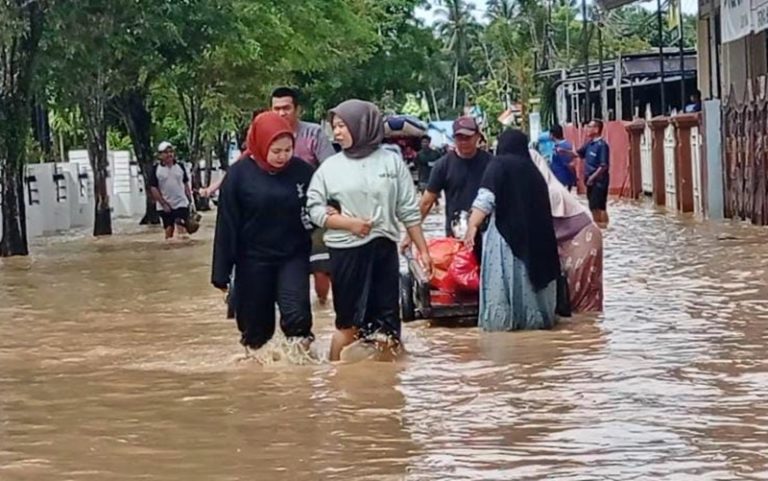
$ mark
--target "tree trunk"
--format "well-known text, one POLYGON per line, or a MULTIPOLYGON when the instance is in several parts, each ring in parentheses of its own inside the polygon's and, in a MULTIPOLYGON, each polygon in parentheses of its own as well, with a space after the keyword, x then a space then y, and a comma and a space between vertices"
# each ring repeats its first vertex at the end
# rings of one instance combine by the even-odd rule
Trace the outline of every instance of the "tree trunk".
POLYGON ((106 153, 106 149, 96 145, 89 141, 88 149, 91 160, 94 176, 95 211, 93 236, 104 236, 112 234, 111 210, 110 201, 107 184, 108 180, 108 161, 106 153), (94 163, 94 155, 97 159, 94 163))
POLYGON ((209 145, 205 152, 205 169, 204 184, 207 188, 211 183, 213 160, 213 151, 209 145))
POLYGON ((25 146, 28 130, 28 107, 21 94, 17 97, 5 98, 0 99, 0 125, 0 139, 2 143, 0 147, 0 161, 2 161, 2 237, 0 241, 0 257, 6 257, 18 255, 28 255, 24 198, 23 176, 25 161, 25 146))
POLYGON ((219 162, 220 169, 224 170, 224 171, 228 170, 229 164, 229 147, 231 139, 229 132, 225 131, 221 131, 218 137, 218 141, 216 143, 216 152, 219 162))
POLYGON ((0 257, 7 257, 17 255, 28 255, 23 177, 26 151, 26 143, 29 131, 31 87, 45 19, 44 12, 39 2, 14 3, 5 8, 18 9, 20 25, 13 27, 0 38, 0 178, 2 198, 2 236, 0 240, 0 257))
POLYGON ((93 236, 112 235, 111 208, 107 182, 109 177, 108 170, 109 165, 107 139, 107 127, 105 115, 105 103, 106 99, 105 84, 106 80, 99 74, 85 91, 86 95, 81 102, 81 108, 85 120, 89 158, 94 177, 94 191, 95 211, 93 236))
POLYGON ((28 255, 24 198, 23 176, 23 172, 17 172, 7 165, 2 174, 2 238, 0 242, 0 257, 8 257, 18 255, 28 255))
POLYGON ((152 198, 149 183, 151 170, 155 162, 151 140, 152 115, 146 107, 148 94, 147 89, 140 87, 123 92, 119 101, 119 109, 125 123, 131 139, 134 151, 144 182, 146 201, 146 208, 144 217, 140 221, 140 225, 155 225, 161 223, 155 202, 152 198))

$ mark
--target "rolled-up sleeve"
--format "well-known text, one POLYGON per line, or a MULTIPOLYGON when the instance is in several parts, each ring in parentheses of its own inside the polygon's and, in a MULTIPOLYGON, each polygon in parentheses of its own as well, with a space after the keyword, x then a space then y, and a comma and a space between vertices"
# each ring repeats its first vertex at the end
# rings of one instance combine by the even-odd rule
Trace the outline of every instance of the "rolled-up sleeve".
POLYGON ((328 206, 326 185, 323 173, 323 169, 321 166, 315 173, 311 180, 307 194, 307 209, 312 223, 321 228, 325 227, 326 222, 328 217, 327 212, 327 206, 328 206))
POLYGON ((480 188, 477 196, 472 205, 473 209, 477 209, 483 212, 487 215, 493 212, 495 205, 495 197, 494 193, 490 190, 486 188, 480 188))
POLYGON ((412 177, 405 163, 398 159, 396 165, 398 181, 396 212, 398 220, 404 224, 406 228, 414 227, 421 223, 421 215, 419 207, 419 203, 412 177))

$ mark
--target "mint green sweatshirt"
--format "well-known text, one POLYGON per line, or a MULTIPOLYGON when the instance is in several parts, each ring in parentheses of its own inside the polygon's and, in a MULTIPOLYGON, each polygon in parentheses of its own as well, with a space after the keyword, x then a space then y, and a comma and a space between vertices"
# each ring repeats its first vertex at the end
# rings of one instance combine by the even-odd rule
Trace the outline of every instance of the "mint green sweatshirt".
POLYGON ((333 248, 352 248, 364 245, 374 239, 384 237, 397 242, 401 239, 398 221, 408 228, 420 224, 421 218, 417 196, 412 177, 405 163, 398 154, 380 147, 365 159, 353 159, 340 152, 330 157, 323 162, 313 176, 307 195, 307 205, 312 222, 316 225, 323 227, 327 220, 326 209, 330 201, 336 201, 341 207, 341 214, 374 222, 370 233, 366 238, 360 238, 348 231, 328 229, 323 238, 327 246, 333 248))

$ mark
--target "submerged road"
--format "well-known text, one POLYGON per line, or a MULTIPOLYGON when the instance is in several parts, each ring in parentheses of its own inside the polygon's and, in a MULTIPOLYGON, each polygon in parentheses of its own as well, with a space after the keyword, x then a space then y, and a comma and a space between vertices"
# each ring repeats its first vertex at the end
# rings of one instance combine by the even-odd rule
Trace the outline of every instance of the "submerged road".
MULTIPOLYGON (((605 315, 570 319, 551 332, 483 333, 474 328, 435 328, 419 322, 404 329, 410 357, 397 365, 380 363, 295 365, 280 359, 266 366, 243 360, 235 325, 225 319, 221 295, 208 286, 213 215, 190 244, 164 245, 160 232, 131 227, 109 239, 71 238, 44 241, 29 259, 0 260, 0 480, 151 480, 155 481, 264 480, 703 480, 768 479, 768 230, 739 224, 704 223, 663 214, 639 203, 611 203, 612 223, 605 236, 605 315)), ((317 308, 315 323, 319 350, 325 352, 332 329, 332 311, 317 308)))

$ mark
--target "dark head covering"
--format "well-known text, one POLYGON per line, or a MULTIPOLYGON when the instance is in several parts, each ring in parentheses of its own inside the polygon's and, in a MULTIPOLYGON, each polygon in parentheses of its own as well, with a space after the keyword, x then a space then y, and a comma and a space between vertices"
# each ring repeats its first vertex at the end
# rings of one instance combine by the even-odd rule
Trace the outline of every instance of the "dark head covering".
POLYGON ((333 115, 338 116, 345 123, 352 137, 353 145, 349 148, 343 150, 348 157, 358 159, 363 158, 369 155, 379 148, 384 138, 384 119, 378 107, 372 103, 353 99, 343 102, 329 112, 333 115))
POLYGON ((486 169, 481 186, 493 192, 495 196, 495 211, 496 227, 511 249, 514 255, 525 264, 532 284, 536 291, 544 288, 557 278, 560 272, 560 264, 552 218, 547 184, 530 156, 527 137, 522 131, 509 129, 500 134, 496 156, 486 169))

